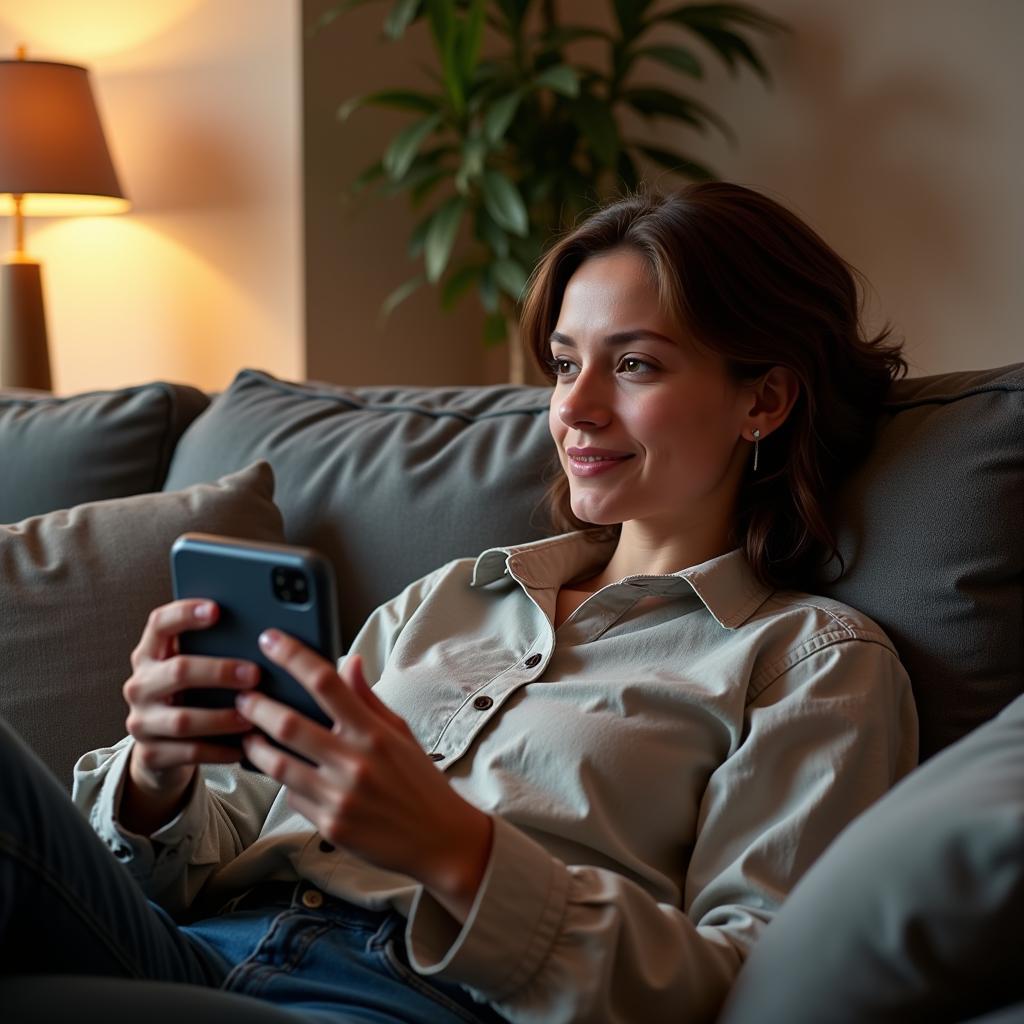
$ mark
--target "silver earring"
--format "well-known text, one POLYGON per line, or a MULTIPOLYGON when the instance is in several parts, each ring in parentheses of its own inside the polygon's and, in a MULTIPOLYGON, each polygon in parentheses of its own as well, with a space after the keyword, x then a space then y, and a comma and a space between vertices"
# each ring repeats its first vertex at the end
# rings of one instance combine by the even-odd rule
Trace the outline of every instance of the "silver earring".
POLYGON ((753 432, 753 437, 755 442, 753 470, 756 473, 758 466, 759 446, 760 430, 756 428, 753 432))

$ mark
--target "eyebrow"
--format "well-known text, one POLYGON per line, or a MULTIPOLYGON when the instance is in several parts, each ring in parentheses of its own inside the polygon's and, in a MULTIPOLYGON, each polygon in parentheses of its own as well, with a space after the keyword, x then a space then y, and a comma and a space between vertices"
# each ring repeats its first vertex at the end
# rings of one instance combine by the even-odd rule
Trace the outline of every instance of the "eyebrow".
MULTIPOLYGON (((652 330, 644 329, 636 329, 609 334, 603 339, 605 343, 611 346, 622 344, 641 339, 651 339, 677 346, 677 342, 670 338, 652 330)), ((572 338, 557 331, 553 331, 549 338, 549 342, 554 343, 556 342, 571 348, 578 348, 577 344, 572 338)))

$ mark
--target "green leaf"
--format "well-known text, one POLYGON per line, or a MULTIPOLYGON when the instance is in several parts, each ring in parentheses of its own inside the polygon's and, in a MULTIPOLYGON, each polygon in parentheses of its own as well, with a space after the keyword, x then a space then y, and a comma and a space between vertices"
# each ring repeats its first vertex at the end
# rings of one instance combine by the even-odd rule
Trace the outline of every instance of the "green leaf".
POLYGON ((462 28, 459 38, 459 56, 462 80, 467 82, 471 82, 481 46, 486 12, 486 0, 470 0, 470 10, 462 28))
POLYGON ((530 0, 497 0, 497 4, 506 18, 509 28, 516 32, 525 17, 530 0))
POLYGON ((522 98, 522 92, 517 90, 499 98, 493 102, 484 118, 483 125, 483 134, 492 145, 496 145, 504 136, 515 115, 522 98))
POLYGON ((483 335, 484 344, 490 348, 504 342, 507 337, 506 317, 501 311, 490 312, 485 319, 483 335))
POLYGON ((378 324, 382 324, 393 312, 395 308, 426 282, 425 276, 420 274, 404 283, 387 296, 379 310, 378 324))
POLYGON ((535 87, 544 88, 549 88, 556 92, 569 97, 575 97, 579 95, 579 79, 574 69, 566 64, 558 64, 544 70, 534 78, 533 83, 535 87))
POLYGON ((409 258, 414 260, 418 258, 422 252, 425 244, 426 235, 433 220, 438 212, 435 210, 418 222, 414 228, 407 245, 407 254, 409 258))
POLYGON ((478 178, 483 173, 488 146, 485 140, 477 135, 466 140, 463 146, 462 161, 455 177, 455 187, 463 195, 468 193, 470 181, 478 178))
POLYGON ((623 94, 623 99, 638 112, 647 117, 658 116, 671 117, 691 124, 704 132, 708 123, 715 125, 731 142, 736 143, 736 135, 727 123, 713 111, 693 99, 683 97, 660 88, 650 87, 642 87, 626 90, 623 94))
POLYGON ((397 0, 384 23, 384 32, 392 40, 400 39, 417 14, 420 0, 397 0))
POLYGON ((379 160, 363 170, 350 186, 351 193, 357 193, 365 188, 372 182, 384 176, 383 162, 379 160))
POLYGON ((665 21, 691 31, 696 34, 722 58, 734 76, 739 62, 746 62, 767 84, 771 80, 766 67, 744 38, 728 27, 729 21, 764 32, 781 31, 789 33, 790 29, 786 22, 767 16, 745 4, 688 4, 662 12, 652 18, 650 24, 665 21))
POLYGON ((476 212, 475 234, 478 239, 493 252, 496 257, 503 258, 509 256, 510 246, 509 238, 502 229, 491 217, 485 208, 478 208, 476 212))
POLYGON ((397 180, 404 175, 412 163, 421 144, 441 124, 441 115, 437 113, 423 120, 408 126, 399 133, 387 148, 382 159, 385 170, 390 177, 397 180))
POLYGON ((597 160, 602 166, 614 166, 620 143, 617 125, 608 105, 592 95, 581 96, 571 109, 573 118, 597 160))
POLYGON ((517 302, 518 302, 527 284, 527 275, 524 269, 517 261, 510 259, 498 259, 492 266, 493 277, 498 286, 517 302))
POLYGON ((699 79, 703 78, 703 68, 694 55, 688 50, 671 46, 649 46, 633 51, 632 58, 648 57, 674 69, 699 79))
POLYGON ((488 212, 499 226, 518 235, 525 236, 529 225, 527 209, 515 184, 501 172, 493 170, 485 170, 482 176, 482 190, 484 202, 488 212))
POLYGON ((426 0, 426 5, 430 20, 432 32, 441 60, 443 78, 450 102, 458 115, 463 113, 465 105, 462 72, 458 52, 461 23, 457 20, 454 0, 426 0))
POLYGON ((336 116, 339 121, 345 121, 359 107, 370 104, 380 106, 429 113, 437 111, 441 105, 441 98, 433 95, 405 90, 384 90, 350 98, 338 107, 336 116))
POLYGON ((447 311, 451 310, 459 298, 478 277, 482 269, 479 264, 466 264, 450 274, 442 287, 440 299, 442 307, 447 311))
POLYGON ((652 160, 662 166, 674 172, 694 180, 702 181, 717 180, 717 175, 708 167, 673 152, 644 144, 635 144, 635 148, 652 160))
POLYGON ((613 4, 617 21, 619 25, 624 40, 628 41, 638 34, 643 25, 643 14, 650 5, 651 0, 614 0, 613 4))
POLYGON ((493 312, 498 309, 499 299, 498 289, 495 283, 489 266, 484 266, 481 273, 478 284, 478 292, 484 309, 489 312, 493 312))
POLYGON ((418 208, 438 184, 450 177, 450 172, 445 169, 441 169, 417 182, 411 189, 410 200, 413 207, 418 208))
POLYGON ((445 201, 438 209, 429 226, 425 240, 425 259, 427 278, 432 283, 437 283, 447 266, 466 205, 465 199, 460 196, 454 196, 445 201))

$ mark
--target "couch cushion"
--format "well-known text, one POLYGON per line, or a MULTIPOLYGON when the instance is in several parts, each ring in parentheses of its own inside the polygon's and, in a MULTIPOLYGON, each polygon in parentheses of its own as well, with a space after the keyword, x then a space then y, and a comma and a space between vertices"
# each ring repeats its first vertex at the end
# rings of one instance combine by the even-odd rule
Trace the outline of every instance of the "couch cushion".
POLYGON ((1024 999, 1019 933, 1024 907, 1024 700, 1021 696, 993 720, 922 766, 847 828, 795 888, 742 969, 720 1024, 760 1024, 769 1020, 794 1024, 905 1024, 960 1021, 1024 999))
POLYGON ((189 529, 279 543, 283 538, 281 516, 273 502, 274 479, 270 466, 261 462, 213 484, 198 485, 181 492, 159 493, 88 503, 0 528, 0 712, 68 787, 76 757, 89 750, 111 744, 124 735, 125 707, 120 690, 131 671, 129 660, 151 609, 172 599, 168 551, 175 537, 189 529))
POLYGON ((839 543, 850 573, 835 585, 822 581, 815 589, 863 611, 878 622, 892 638, 912 680, 920 717, 922 759, 928 757, 996 714, 1024 689, 1024 376, 1024 363, 1008 367, 903 380, 894 384, 870 459, 839 493, 839 543))
POLYGON ((4 475, 0 491, 0 523, 12 523, 28 517, 88 502, 160 490, 175 446, 183 430, 210 403, 206 395, 193 387, 157 382, 136 387, 58 397, 39 392, 0 390, 0 447, 4 475))
POLYGON ((258 371, 244 370, 185 433, 175 453, 165 486, 174 489, 223 475, 258 457, 272 463, 277 481, 276 500, 283 513, 288 541, 319 549, 333 561, 337 572, 343 636, 346 645, 369 613, 411 581, 455 557, 475 555, 490 545, 535 540, 549 532, 543 514, 530 515, 542 499, 544 468, 555 469, 554 448, 546 425, 548 389, 509 387, 469 388, 344 388, 322 383, 289 384, 258 371))

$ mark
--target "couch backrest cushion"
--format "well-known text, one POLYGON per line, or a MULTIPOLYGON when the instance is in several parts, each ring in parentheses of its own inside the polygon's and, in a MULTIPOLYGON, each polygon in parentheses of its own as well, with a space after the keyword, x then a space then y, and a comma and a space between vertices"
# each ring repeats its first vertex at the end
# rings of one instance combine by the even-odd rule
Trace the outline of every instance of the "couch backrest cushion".
POLYGON ((281 516, 273 502, 273 474, 267 463, 260 463, 212 484, 201 484, 181 492, 149 494, 90 503, 0 527, 0 713, 20 733, 64 784, 70 786, 72 766, 79 755, 122 738, 126 711, 121 689, 131 672, 130 655, 139 640, 150 610, 172 599, 168 553, 175 538, 186 531, 228 534, 271 543, 283 540, 281 516))
POLYGON ((32 516, 85 503, 161 489, 176 443, 187 425, 209 405, 209 398, 197 388, 160 382, 135 387, 58 397, 39 392, 0 390, 0 457, 3 461, 0 488, 0 523, 13 523, 32 516))
POLYGON ((922 759, 931 755, 990 718, 1024 690, 1024 364, 982 371, 954 373, 895 382, 868 462, 851 478, 839 494, 839 544, 850 573, 836 584, 820 583, 816 589, 874 617, 893 640, 914 684, 920 718, 922 759))
MULTIPOLYGON (((348 641, 369 612, 412 580, 454 557, 476 555, 489 545, 532 540, 549 531, 538 505, 556 465, 546 422, 547 388, 344 388, 323 384, 288 384, 256 371, 244 371, 183 436, 168 474, 168 488, 215 478, 261 456, 272 462, 278 479, 277 495, 289 540, 319 548, 333 558, 339 573, 345 637, 348 641)), ((849 573, 836 584, 823 580, 813 588, 866 612, 891 635, 913 680, 921 718, 922 752, 926 757, 994 715, 1024 688, 1024 365, 973 373, 958 373, 896 382, 871 455, 840 494, 838 532, 849 573)))
POLYGON ((547 389, 507 387, 473 388, 345 388, 319 383, 289 384, 261 372, 245 369, 181 438, 165 484, 168 490, 219 477, 261 457, 272 463, 277 481, 276 501, 282 512, 288 541, 320 549, 335 563, 339 588, 343 639, 346 646, 369 613, 409 583, 455 557, 475 555, 490 545, 535 540, 550 532, 538 506, 544 493, 544 467, 554 468, 554 448, 547 427, 547 389))

